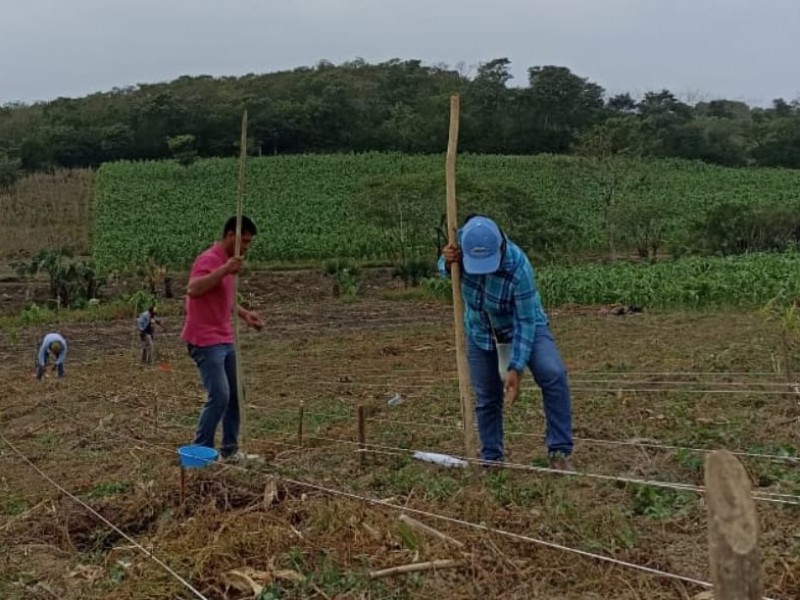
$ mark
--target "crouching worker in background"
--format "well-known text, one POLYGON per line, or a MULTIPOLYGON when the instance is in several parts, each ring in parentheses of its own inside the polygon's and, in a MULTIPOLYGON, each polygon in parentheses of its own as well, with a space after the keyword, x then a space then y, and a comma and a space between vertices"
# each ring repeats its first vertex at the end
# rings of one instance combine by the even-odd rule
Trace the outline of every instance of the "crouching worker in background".
POLYGON ((511 408, 519 394, 521 377, 525 368, 529 368, 542 391, 546 423, 546 441, 550 468, 567 471, 574 471, 570 459, 573 448, 570 393, 567 373, 549 326, 535 282, 533 269, 523 250, 506 237, 493 220, 479 215, 469 216, 458 233, 459 245, 447 245, 439 262, 440 273, 449 278, 451 264, 460 261, 462 274, 461 289, 465 307, 464 320, 471 385, 476 396, 476 414, 481 444, 481 459, 488 461, 502 461, 504 457, 503 408, 511 408))
POLYGON ((44 338, 40 346, 37 357, 37 362, 35 375, 39 381, 43 378, 49 357, 53 357, 53 369, 56 370, 59 378, 64 377, 64 365, 67 352, 67 344, 65 339, 58 333, 49 333, 44 338))

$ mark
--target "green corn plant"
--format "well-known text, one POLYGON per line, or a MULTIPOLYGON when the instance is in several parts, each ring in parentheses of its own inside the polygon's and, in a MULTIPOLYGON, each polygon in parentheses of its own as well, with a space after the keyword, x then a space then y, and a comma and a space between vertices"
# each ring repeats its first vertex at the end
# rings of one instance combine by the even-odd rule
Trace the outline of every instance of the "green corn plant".
MULTIPOLYGON (((436 248, 435 230, 444 209, 443 162, 442 157, 391 153, 256 156, 247 162, 245 211, 261 229, 248 255, 254 261, 323 261, 336 258, 396 263, 399 250, 420 246, 436 248)), ((224 220, 235 212, 236 158, 200 159, 187 170, 172 160, 104 163, 96 173, 92 235, 94 260, 103 272, 129 269, 145 262, 151 249, 158 248, 166 261, 158 266, 186 269, 199 251, 214 241, 224 220)), ((558 257, 602 256, 608 252, 609 234, 605 208, 597 203, 599 185, 592 169, 581 159, 567 156, 508 156, 464 155, 459 158, 459 208, 462 219, 468 211, 493 215, 529 253, 558 257)), ((691 247, 696 223, 705 219, 712 208, 726 202, 791 207, 800 185, 800 171, 768 169, 729 169, 681 160, 639 160, 627 164, 632 180, 646 179, 646 184, 629 188, 618 207, 620 223, 632 221, 628 237, 623 226, 618 230, 617 253, 637 254, 637 246, 678 248, 691 247), (657 208, 659 215, 656 231, 650 217, 657 208), (641 230, 640 216, 648 217, 646 229, 641 230)), ((697 289, 697 304, 707 303, 709 290, 697 289)))
POLYGON ((796 300, 788 303, 783 302, 777 298, 773 298, 761 309, 761 314, 769 321, 778 323, 780 327, 779 340, 779 351, 781 358, 781 365, 787 384, 797 384, 794 365, 796 353, 800 347, 800 311, 796 300))

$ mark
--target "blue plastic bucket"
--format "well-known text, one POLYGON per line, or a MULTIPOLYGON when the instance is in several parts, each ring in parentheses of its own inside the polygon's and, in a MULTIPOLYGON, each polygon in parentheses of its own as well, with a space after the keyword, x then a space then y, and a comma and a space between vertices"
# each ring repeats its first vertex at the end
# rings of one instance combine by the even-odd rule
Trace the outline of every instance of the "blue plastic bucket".
POLYGON ((181 465, 185 468, 194 469, 203 468, 217 460, 218 453, 215 449, 203 446, 193 445, 183 446, 178 449, 178 453, 180 457, 181 465))

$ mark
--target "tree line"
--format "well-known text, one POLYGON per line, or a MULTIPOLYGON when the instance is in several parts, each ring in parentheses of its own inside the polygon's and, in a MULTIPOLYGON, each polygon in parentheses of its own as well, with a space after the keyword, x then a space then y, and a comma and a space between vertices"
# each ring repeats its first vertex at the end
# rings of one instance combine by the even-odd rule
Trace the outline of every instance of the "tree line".
POLYGON ((416 60, 393 60, 374 65, 360 60, 334 65, 328 62, 287 71, 238 77, 185 76, 170 82, 138 85, 73 99, 64 98, 27 105, 18 103, 0 106, 0 186, 13 179, 15 170, 36 171, 64 167, 94 167, 105 161, 167 158, 178 154, 189 162, 192 156, 229 156, 238 153, 239 124, 243 108, 249 110, 249 152, 256 154, 386 151, 442 153, 447 136, 449 95, 458 92, 463 97, 460 148, 463 152, 504 154, 573 153, 684 158, 735 167, 751 165, 800 168, 800 100, 775 99, 767 109, 725 99, 687 103, 668 90, 651 91, 636 99, 629 94, 607 95, 603 87, 560 66, 535 66, 528 69, 526 86, 511 86, 510 60, 501 58, 481 64, 472 75, 443 65, 427 66, 416 60))

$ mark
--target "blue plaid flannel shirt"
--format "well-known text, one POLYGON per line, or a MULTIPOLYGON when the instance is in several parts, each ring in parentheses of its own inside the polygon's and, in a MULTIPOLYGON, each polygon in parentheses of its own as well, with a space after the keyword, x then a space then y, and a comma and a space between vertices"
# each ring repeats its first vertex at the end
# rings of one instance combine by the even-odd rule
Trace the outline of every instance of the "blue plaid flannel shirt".
MULTIPOLYGON (((531 358, 537 326, 549 324, 535 281, 533 269, 527 257, 521 248, 509 240, 498 272, 488 275, 470 275, 461 270, 461 289, 465 307, 464 322, 466 333, 482 350, 490 351, 495 348, 495 335, 499 342, 512 342, 512 350, 509 368, 521 373, 531 358)), ((441 276, 450 277, 442 255, 438 265, 441 276)))

